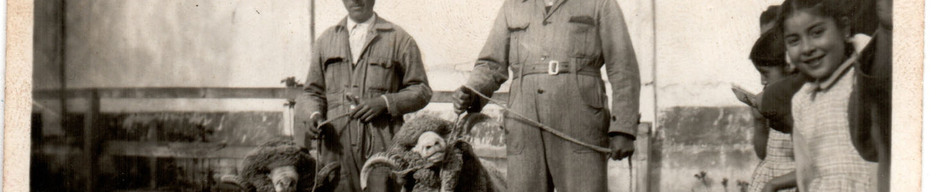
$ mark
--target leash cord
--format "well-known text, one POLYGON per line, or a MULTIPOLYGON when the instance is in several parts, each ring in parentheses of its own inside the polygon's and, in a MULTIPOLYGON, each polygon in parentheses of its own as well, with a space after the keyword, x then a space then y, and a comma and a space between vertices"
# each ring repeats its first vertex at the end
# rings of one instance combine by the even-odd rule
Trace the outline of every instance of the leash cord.
POLYGON ((486 96, 477 90, 471 87, 463 86, 475 94, 484 99, 504 109, 513 115, 531 124, 535 125, 539 128, 563 139, 585 147, 587 147, 598 152, 609 154, 611 153, 611 149, 583 142, 572 137, 566 134, 536 121, 528 118, 512 110, 506 105, 499 101, 486 96))

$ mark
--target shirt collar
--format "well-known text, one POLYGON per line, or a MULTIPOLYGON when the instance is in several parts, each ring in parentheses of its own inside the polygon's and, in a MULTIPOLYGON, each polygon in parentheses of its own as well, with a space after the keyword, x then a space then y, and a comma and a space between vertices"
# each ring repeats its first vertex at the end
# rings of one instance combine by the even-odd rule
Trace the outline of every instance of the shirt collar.
POLYGON ((376 14, 373 13, 371 17, 364 22, 363 23, 359 23, 355 21, 348 17, 347 16, 346 23, 346 27, 347 31, 351 31, 357 25, 355 24, 360 24, 359 28, 360 27, 363 27, 367 29, 371 27, 376 21, 376 14))
POLYGON ((817 80, 814 84, 815 89, 812 89, 818 91, 826 90, 832 87, 841 77, 845 75, 846 71, 855 63, 858 57, 857 52, 853 52, 833 73, 832 75, 821 81, 817 80))

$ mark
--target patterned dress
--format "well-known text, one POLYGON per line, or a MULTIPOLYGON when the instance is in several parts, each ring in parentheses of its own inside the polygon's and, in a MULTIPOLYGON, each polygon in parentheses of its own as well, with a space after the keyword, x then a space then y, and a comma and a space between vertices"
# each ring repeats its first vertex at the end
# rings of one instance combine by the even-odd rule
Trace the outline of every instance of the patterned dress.
POLYGON ((850 138, 847 109, 850 95, 854 87, 854 72, 851 67, 858 57, 854 54, 827 79, 823 81, 806 83, 793 99, 794 130, 793 135, 794 152, 797 165, 798 186, 800 191, 823 192, 846 192, 869 191, 874 187, 872 181, 872 170, 876 168, 877 164, 863 160, 852 144, 850 138))
MULTIPOLYGON (((751 185, 749 185, 748 192, 760 192, 766 184, 768 182, 774 178, 791 172, 795 170, 795 163, 792 140, 790 135, 770 128, 767 144, 766 157, 758 165, 752 177, 751 185)), ((795 187, 790 189, 778 190, 778 192, 791 192, 795 191, 795 187)))

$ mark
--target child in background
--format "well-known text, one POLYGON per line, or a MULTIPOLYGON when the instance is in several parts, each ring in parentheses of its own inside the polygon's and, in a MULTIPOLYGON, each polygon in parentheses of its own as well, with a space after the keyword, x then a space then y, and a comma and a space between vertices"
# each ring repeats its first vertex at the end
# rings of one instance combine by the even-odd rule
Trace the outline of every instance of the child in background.
MULTIPOLYGON (((772 119, 764 119, 761 114, 755 114, 756 125, 753 137, 755 151, 762 160, 758 165, 752 177, 751 183, 748 189, 749 192, 769 191, 795 191, 796 182, 794 173, 795 167, 791 136, 787 133, 779 131, 780 128, 771 129, 769 122, 772 119)), ((775 85, 792 75, 794 71, 785 60, 785 50, 776 30, 772 30, 780 6, 771 6, 761 14, 761 36, 753 47, 749 56, 756 68, 761 73, 761 82, 763 86, 775 85)), ((755 107, 755 111, 765 105, 777 105, 777 103, 768 103, 762 98, 768 96, 766 86, 765 91, 754 98, 751 105, 755 107)))
POLYGON ((850 138, 848 113, 849 99, 854 87, 855 74, 853 67, 857 60, 857 53, 850 21, 847 12, 831 0, 788 0, 783 3, 781 12, 777 22, 790 60, 808 80, 792 98, 793 126, 793 141, 795 157, 797 165, 797 179, 799 191, 825 192, 836 191, 857 192, 874 190, 873 173, 876 164, 864 160, 853 146, 850 138))

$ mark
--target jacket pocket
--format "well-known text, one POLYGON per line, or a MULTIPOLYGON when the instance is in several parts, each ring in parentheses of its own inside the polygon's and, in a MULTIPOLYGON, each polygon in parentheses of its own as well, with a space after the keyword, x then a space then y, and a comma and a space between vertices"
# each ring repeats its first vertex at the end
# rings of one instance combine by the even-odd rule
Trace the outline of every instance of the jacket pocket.
POLYGON ((394 82, 392 78, 396 77, 395 73, 395 64, 390 60, 384 57, 380 57, 369 60, 367 68, 366 85, 369 90, 378 92, 387 93, 393 82, 394 82))
POLYGON ((509 52, 508 59, 509 64, 518 64, 522 62, 522 57, 527 50, 524 43, 529 25, 529 21, 522 18, 514 18, 509 21, 508 25, 509 37, 509 52))
POLYGON ((519 120, 512 118, 510 113, 504 111, 503 115, 504 119, 502 124, 504 132, 506 137, 507 153, 509 155, 516 155, 520 154, 524 151, 525 145, 523 134, 520 129, 526 129, 525 125, 520 124, 519 120))
POLYGON ((577 58, 583 58, 589 56, 594 56, 599 55, 600 50, 598 45, 599 37, 597 30, 596 23, 593 17, 587 16, 574 16, 569 19, 568 26, 569 30, 568 33, 568 40, 569 46, 567 46, 573 50, 569 50, 570 56, 577 58))
POLYGON ((326 57, 322 64, 323 68, 324 86, 326 93, 335 93, 344 91, 342 87, 346 84, 345 78, 340 78, 344 76, 341 74, 343 70, 341 69, 345 60, 343 57, 336 55, 326 57))
POLYGON ((577 75, 578 85, 578 91, 580 95, 582 102, 591 109, 593 109, 592 113, 593 112, 598 112, 598 110, 603 110, 606 106, 607 100, 606 91, 603 80, 598 77, 589 76, 581 75, 577 75))

